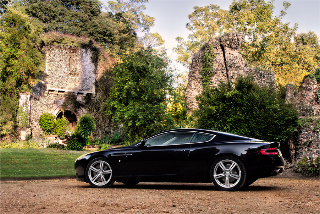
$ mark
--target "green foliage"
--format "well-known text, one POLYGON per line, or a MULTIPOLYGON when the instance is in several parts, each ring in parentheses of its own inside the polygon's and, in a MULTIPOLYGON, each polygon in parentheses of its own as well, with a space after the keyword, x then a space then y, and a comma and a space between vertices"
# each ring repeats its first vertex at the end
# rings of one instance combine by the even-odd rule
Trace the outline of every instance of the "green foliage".
MULTIPOLYGON (((316 69, 312 74, 308 75, 310 77, 315 80, 319 85, 320 83, 320 68, 318 69, 316 69)), ((305 79, 307 77, 306 75, 305 79)))
POLYGON ((54 125, 54 133, 59 136, 60 139, 64 139, 65 138, 68 127, 69 121, 64 117, 60 118, 57 118, 54 125))
POLYGON ((10 0, 0 0, 0 15, 6 12, 7 10, 7 6, 10 2, 10 0))
POLYGON ((95 129, 95 123, 93 118, 91 115, 83 114, 79 119, 75 132, 67 139, 67 145, 66 149, 69 150, 75 150, 80 151, 78 150, 83 150, 83 147, 87 145, 90 140, 90 136, 91 134, 95 129))
POLYGON ((19 103, 18 95, 17 94, 13 92, 12 94, 4 94, 0 92, 0 136, 8 136, 14 133, 14 131, 17 127, 17 114, 19 103))
POLYGON ((169 104, 168 102, 167 109, 168 113, 170 113, 174 121, 176 127, 181 128, 185 128, 192 127, 192 120, 191 116, 187 113, 187 105, 185 96, 186 90, 186 85, 181 84, 173 90, 171 91, 171 95, 169 99, 169 104))
POLYGON ((117 145, 122 144, 125 138, 122 134, 118 133, 116 133, 108 135, 101 141, 105 144, 115 144, 117 145))
POLYGON ((57 143, 52 143, 48 145, 47 148, 54 148, 62 150, 66 149, 65 148, 65 146, 61 144, 57 143))
POLYGON ((249 77, 242 77, 237 79, 234 85, 230 82, 226 83, 222 83, 216 88, 208 88, 198 97, 199 105, 199 109, 195 113, 197 120, 197 126, 200 128, 211 129, 228 132, 269 141, 277 141, 284 142, 287 137, 292 133, 293 129, 297 126, 298 118, 297 112, 292 106, 287 104, 272 87, 260 87, 249 77))
POLYGON ((45 134, 50 135, 48 134, 52 134, 54 133, 55 123, 55 116, 52 114, 48 113, 44 113, 40 116, 39 123, 39 124, 41 128, 44 132, 45 134))
POLYGON ((192 54, 198 51, 204 43, 208 41, 211 37, 224 34, 224 33, 236 31, 242 33, 245 39, 242 45, 240 52, 248 63, 254 67, 264 67, 265 69, 274 71, 276 76, 278 85, 294 84, 299 85, 305 75, 319 68, 319 41, 317 35, 313 32, 298 34, 296 32, 298 25, 296 24, 292 27, 289 26, 290 23, 283 23, 283 18, 286 14, 285 10, 289 9, 290 3, 284 2, 284 8, 278 16, 274 16, 274 5, 273 1, 255 0, 234 0, 231 4, 228 10, 223 10, 217 5, 210 5, 202 7, 195 6, 193 12, 188 16, 190 21, 185 27, 192 32, 185 41, 182 37, 177 37, 178 45, 175 50, 178 55, 178 60, 186 64, 191 63, 191 58, 192 54))
POLYGON ((101 151, 109 149, 110 144, 101 144, 100 146, 99 144, 99 149, 97 150, 101 151))
POLYGON ((133 143, 138 139, 145 137, 158 131, 171 127, 173 122, 170 116, 166 111, 166 96, 171 87, 171 78, 165 69, 168 64, 151 49, 141 49, 133 55, 126 55, 121 62, 116 65, 115 66, 112 71, 113 77, 113 85, 111 90, 110 97, 106 103, 107 114, 112 115, 113 120, 123 125, 123 129, 133 143))
POLYGON ((18 126, 17 114, 19 95, 22 92, 29 91, 36 81, 36 79, 41 72, 43 63, 44 56, 39 49, 37 43, 39 36, 42 32, 40 27, 21 11, 17 11, 9 7, 5 14, 1 15, 0 20, 0 103, 0 121, 1 135, 14 135, 15 131, 18 126))
POLYGON ((154 18, 143 13, 145 1, 136 0, 132 1, 125 1, 121 0, 113 1, 109 1, 105 9, 101 1, 95 0, 76 0, 72 1, 64 0, 52 0, 48 1, 36 0, 26 0, 22 2, 28 14, 41 22, 45 32, 53 31, 72 35, 89 37, 93 39, 103 46, 108 48, 112 53, 121 54, 133 49, 138 43, 138 39, 136 35, 136 31, 142 31, 149 34, 149 28, 154 24, 154 18))
POLYGON ((206 48, 205 51, 204 55, 202 59, 202 68, 200 72, 201 72, 202 84, 204 88, 205 88, 210 85, 212 77, 214 73, 213 68, 213 62, 215 58, 214 52, 212 44, 210 44, 209 47, 206 48))
POLYGON ((116 15, 108 13, 102 12, 102 3, 97 0, 77 0, 73 1, 63 0, 52 0, 48 1, 36 0, 27 0, 25 3, 27 13, 32 17, 36 18, 43 23, 44 32, 52 31, 79 36, 87 36, 94 39, 101 44, 110 48, 117 46, 117 49, 127 48, 124 40, 127 39, 127 43, 134 41, 136 36, 134 31, 126 23, 121 21, 121 14, 116 15))
POLYGON ((80 135, 78 134, 72 134, 67 140, 67 144, 66 149, 69 150, 74 150, 79 151, 83 150, 83 146, 86 146, 84 145, 83 145, 83 141, 80 135))
POLYGON ((311 176, 319 176, 320 174, 320 166, 319 157, 315 158, 315 159, 311 157, 305 157, 297 163, 297 172, 304 174, 302 175, 311 176))
POLYGON ((75 132, 76 133, 80 135, 81 137, 87 141, 88 141, 91 134, 95 129, 96 128, 95 125, 94 119, 91 115, 85 114, 83 114, 79 119, 75 132))

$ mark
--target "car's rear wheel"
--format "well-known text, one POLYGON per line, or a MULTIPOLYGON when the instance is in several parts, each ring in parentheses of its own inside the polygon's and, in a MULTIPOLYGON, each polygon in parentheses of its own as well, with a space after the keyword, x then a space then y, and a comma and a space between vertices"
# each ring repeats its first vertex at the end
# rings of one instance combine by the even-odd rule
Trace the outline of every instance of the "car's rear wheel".
POLYGON ((240 188, 245 184, 246 178, 246 171, 244 166, 241 161, 234 157, 230 156, 223 156, 225 157, 221 157, 214 161, 211 168, 210 173, 211 179, 215 186, 219 189, 225 191, 229 191, 236 190, 240 188))
POLYGON ((113 170, 110 164, 106 159, 102 158, 96 158, 89 162, 89 163, 86 169, 86 177, 91 186, 96 187, 107 187, 111 186, 114 182, 114 175, 113 170))

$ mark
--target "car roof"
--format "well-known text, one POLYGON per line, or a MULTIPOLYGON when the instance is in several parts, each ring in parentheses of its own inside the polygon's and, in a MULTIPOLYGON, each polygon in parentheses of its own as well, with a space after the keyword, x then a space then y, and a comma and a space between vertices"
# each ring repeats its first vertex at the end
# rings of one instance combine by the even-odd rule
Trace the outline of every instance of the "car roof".
POLYGON ((173 129, 164 131, 159 133, 172 132, 201 132, 213 134, 226 139, 227 138, 235 140, 249 140, 251 141, 256 140, 261 141, 258 139, 252 138, 244 136, 233 134, 225 132, 218 131, 205 129, 189 128, 183 128, 179 129, 173 129))

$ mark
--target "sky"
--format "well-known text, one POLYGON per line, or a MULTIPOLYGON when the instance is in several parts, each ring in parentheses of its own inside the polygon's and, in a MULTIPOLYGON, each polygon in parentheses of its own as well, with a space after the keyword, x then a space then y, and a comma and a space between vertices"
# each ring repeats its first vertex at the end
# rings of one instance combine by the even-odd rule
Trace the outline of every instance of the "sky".
MULTIPOLYGON (((168 55, 172 60, 174 65, 173 66, 175 70, 181 70, 177 72, 185 72, 189 69, 184 67, 179 63, 174 62, 176 58, 176 54, 172 50, 178 44, 175 38, 179 36, 187 40, 188 34, 191 32, 186 29, 186 24, 189 22, 188 15, 192 13, 194 6, 206 6, 212 4, 218 5, 221 9, 228 10, 233 0, 149 0, 149 2, 145 4, 146 8, 144 13, 155 18, 155 22, 153 27, 151 27, 151 32, 156 32, 160 34, 165 41, 165 46, 168 55)), ((312 31, 317 34, 320 39, 320 0, 285 0, 291 3, 291 6, 286 10, 287 14, 283 17, 283 23, 290 23, 289 27, 293 27, 296 22, 298 25, 297 33, 305 33, 312 31)), ((284 9, 283 4, 284 0, 274 0, 274 16, 279 16, 280 11, 284 9)), ((107 5, 108 0, 102 0, 103 3, 107 5)))
MULTIPOLYGON (((165 46, 168 51, 168 54, 174 57, 174 53, 172 52, 172 48, 178 46, 175 38, 179 36, 186 39, 190 31, 187 30, 185 26, 189 22, 188 15, 192 13, 194 6, 206 6, 210 4, 218 5, 222 9, 228 10, 232 0, 149 0, 149 3, 146 3, 146 9, 144 13, 155 18, 155 22, 153 27, 151 27, 151 32, 157 32, 162 36, 165 41, 165 46)), ((306 33, 310 31, 315 32, 320 39, 320 0, 285 0, 291 3, 291 5, 286 11, 287 13, 282 21, 285 23, 289 22, 291 27, 293 27, 295 23, 298 23, 298 33, 306 33)), ((274 15, 278 16, 283 8, 282 4, 284 0, 275 0, 274 3, 275 8, 274 11, 274 15)))

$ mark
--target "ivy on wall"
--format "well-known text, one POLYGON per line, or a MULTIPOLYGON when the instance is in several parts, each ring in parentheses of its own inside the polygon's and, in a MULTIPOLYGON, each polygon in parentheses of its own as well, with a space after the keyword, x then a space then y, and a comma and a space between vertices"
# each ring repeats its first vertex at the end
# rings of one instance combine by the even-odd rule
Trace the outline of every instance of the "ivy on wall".
POLYGON ((204 57, 203 55, 202 62, 202 68, 200 72, 201 72, 202 84, 204 89, 211 85, 210 84, 212 77, 214 73, 213 68, 213 62, 216 56, 214 54, 213 46, 211 43, 205 50, 204 57))

